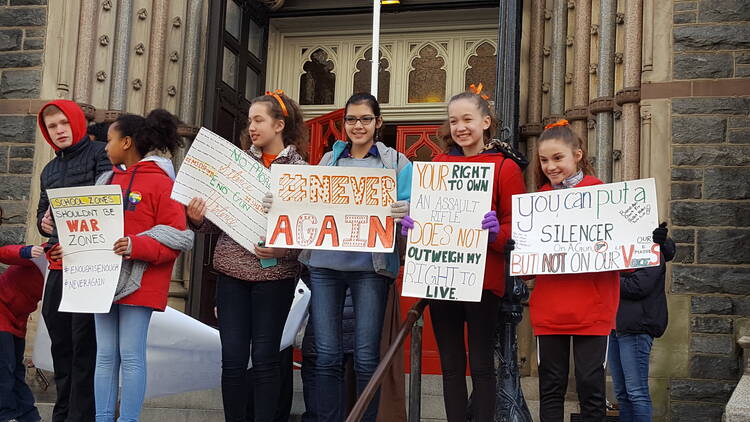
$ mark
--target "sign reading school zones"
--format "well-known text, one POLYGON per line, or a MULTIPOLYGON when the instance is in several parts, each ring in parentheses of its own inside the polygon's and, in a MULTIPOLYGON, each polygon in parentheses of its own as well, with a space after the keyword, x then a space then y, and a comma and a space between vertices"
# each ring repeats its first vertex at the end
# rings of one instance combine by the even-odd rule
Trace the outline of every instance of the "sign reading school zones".
POLYGON ((262 207, 262 198, 270 189, 270 171, 246 153, 218 135, 205 128, 201 128, 190 148, 181 166, 173 187, 171 198, 185 205, 194 197, 204 198, 207 205, 206 217, 239 244, 250 251, 254 251, 254 247, 265 233, 267 219, 262 207))
POLYGON ((494 163, 439 163, 415 162, 414 166, 415 176, 412 180, 410 215, 415 221, 413 230, 409 231, 404 269, 402 296, 476 302, 481 300, 484 277, 488 236, 487 230, 481 230, 483 216, 490 210, 493 185, 494 163))
POLYGON ((375 252, 393 252, 395 243, 395 223, 390 210, 397 197, 395 170, 386 169, 321 166, 275 165, 271 167, 274 202, 268 216, 266 244, 270 247, 375 252))
POLYGON ((92 186, 48 189, 47 193, 63 254, 63 279, 62 298, 58 311, 84 313, 106 313, 110 310, 119 278, 122 258, 113 252, 114 243, 123 236, 124 224, 121 186, 117 185, 92 186))
POLYGON ((511 275, 521 275, 579 273, 632 269, 660 265, 659 246, 652 241, 652 232, 658 225, 658 214, 655 182, 653 178, 570 189, 563 189, 512 196, 512 235, 515 242, 515 249, 511 255, 511 275))

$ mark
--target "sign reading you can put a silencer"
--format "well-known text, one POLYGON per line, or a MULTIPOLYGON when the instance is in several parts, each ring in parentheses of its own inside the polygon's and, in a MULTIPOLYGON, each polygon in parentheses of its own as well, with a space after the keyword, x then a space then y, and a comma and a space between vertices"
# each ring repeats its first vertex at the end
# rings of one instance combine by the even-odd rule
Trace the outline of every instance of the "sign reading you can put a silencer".
POLYGON ((414 169, 410 214, 414 221, 414 228, 409 232, 405 259, 402 296, 448 300, 477 302, 481 300, 485 267, 488 238, 488 231, 481 229, 482 218, 491 209, 494 163, 441 163, 415 162, 414 169))
POLYGON ((512 235, 515 242, 515 249, 511 255, 511 275, 523 275, 579 273, 625 270, 660 265, 659 245, 653 243, 652 232, 658 225, 656 189, 654 179, 637 180, 570 189, 561 189, 513 196, 512 235))

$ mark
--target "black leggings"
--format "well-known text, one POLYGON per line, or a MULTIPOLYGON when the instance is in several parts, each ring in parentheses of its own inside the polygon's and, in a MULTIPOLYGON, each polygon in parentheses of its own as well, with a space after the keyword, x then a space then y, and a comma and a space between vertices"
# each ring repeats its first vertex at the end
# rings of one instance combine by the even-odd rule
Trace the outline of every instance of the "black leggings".
POLYGON ((494 420, 495 396, 494 347, 494 336, 500 298, 489 291, 484 289, 481 302, 458 302, 435 300, 429 302, 431 318, 440 356, 443 378, 443 394, 448 422, 465 422, 467 418, 467 408, 468 396, 465 377, 466 369, 466 352, 464 338, 464 322, 468 330, 469 361, 473 387, 471 413, 475 422, 490 422, 494 420))

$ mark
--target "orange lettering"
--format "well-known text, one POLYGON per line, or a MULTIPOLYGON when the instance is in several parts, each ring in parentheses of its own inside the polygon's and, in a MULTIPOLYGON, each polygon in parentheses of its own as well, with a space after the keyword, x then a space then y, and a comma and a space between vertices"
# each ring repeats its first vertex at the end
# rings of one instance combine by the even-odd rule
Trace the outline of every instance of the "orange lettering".
POLYGON ((283 233, 285 238, 286 245, 292 245, 293 243, 292 231, 290 221, 288 215, 281 215, 278 219, 269 243, 270 245, 274 245, 278 236, 283 233))
POLYGON ((316 246, 321 246, 323 242, 326 235, 331 235, 331 247, 339 247, 339 242, 337 228, 335 220, 332 215, 328 215, 324 217, 324 218, 320 232, 318 238, 316 242, 316 246))
POLYGON ((379 238, 382 245, 386 248, 392 248, 394 244, 394 221, 393 217, 389 216, 386 217, 386 225, 384 228, 378 216, 370 216, 369 232, 368 237, 368 247, 375 247, 376 242, 376 238, 379 238))

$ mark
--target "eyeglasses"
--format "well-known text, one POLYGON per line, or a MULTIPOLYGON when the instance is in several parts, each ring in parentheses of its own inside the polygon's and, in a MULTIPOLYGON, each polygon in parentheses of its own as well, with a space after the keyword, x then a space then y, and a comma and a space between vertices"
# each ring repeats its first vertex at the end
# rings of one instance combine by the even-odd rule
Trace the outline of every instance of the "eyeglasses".
POLYGON ((371 115, 367 115, 360 117, 352 116, 348 115, 344 117, 344 121, 346 125, 352 126, 356 125, 357 122, 361 122, 364 127, 372 123, 377 117, 371 115))

